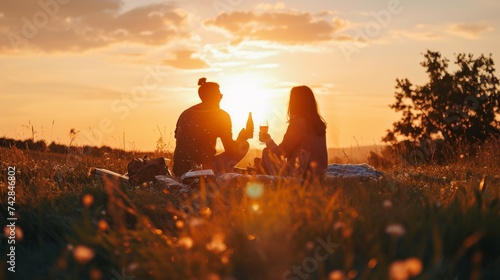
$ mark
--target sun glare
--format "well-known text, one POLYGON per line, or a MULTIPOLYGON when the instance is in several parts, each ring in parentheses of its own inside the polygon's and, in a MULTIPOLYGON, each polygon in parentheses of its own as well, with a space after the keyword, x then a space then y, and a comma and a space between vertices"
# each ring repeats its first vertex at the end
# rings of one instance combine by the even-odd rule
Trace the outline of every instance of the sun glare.
POLYGON ((272 111, 273 106, 278 105, 273 102, 270 90, 266 85, 266 78, 254 74, 246 73, 248 74, 224 76, 220 78, 221 91, 224 96, 221 102, 221 108, 230 114, 233 126, 233 132, 239 132, 239 130, 245 126, 249 111, 252 112, 253 120, 256 128, 262 120, 263 121, 269 118, 272 111))

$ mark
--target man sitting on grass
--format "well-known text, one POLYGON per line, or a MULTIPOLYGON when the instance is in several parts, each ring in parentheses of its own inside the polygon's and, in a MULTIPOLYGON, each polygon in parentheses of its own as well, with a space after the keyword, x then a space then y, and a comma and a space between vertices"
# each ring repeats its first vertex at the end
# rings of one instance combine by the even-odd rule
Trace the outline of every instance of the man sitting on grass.
POLYGON ((176 144, 173 160, 173 171, 175 175, 179 177, 188 171, 197 168, 201 165, 201 169, 213 169, 217 175, 227 172, 231 172, 236 164, 243 159, 249 149, 249 145, 246 140, 250 138, 254 131, 241 130, 236 141, 232 140, 232 128, 230 115, 219 107, 220 102, 223 96, 220 91, 218 83, 210 82, 206 82, 206 78, 201 78, 198 83, 199 87, 198 92, 200 98, 202 102, 187 109, 180 116, 177 123, 175 132, 176 144), (216 156, 216 138, 220 138, 224 147, 224 152, 216 156))

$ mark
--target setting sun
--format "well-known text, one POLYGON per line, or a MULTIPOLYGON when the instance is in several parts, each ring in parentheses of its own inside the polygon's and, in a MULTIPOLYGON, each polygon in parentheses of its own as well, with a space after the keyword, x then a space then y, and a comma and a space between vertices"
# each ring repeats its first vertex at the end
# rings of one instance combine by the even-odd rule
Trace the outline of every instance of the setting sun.
POLYGON ((286 99, 282 100, 282 95, 275 94, 266 86, 268 82, 266 78, 253 73, 245 73, 240 75, 229 75, 221 77, 216 81, 220 83, 222 95, 224 95, 220 105, 222 109, 229 113, 232 119, 233 129, 233 133, 238 133, 240 129, 245 126, 249 112, 252 112, 253 120, 256 127, 262 122, 268 120, 273 117, 277 108, 286 107, 286 99))

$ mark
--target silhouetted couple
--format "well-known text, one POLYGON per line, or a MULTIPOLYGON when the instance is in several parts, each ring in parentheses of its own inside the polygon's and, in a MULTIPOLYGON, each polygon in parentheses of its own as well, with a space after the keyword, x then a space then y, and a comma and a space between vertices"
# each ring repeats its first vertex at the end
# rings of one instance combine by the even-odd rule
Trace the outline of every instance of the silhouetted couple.
MULTIPOLYGON (((242 160, 247 153, 249 148, 248 140, 254 131, 241 130, 236 140, 232 140, 232 128, 230 115, 218 107, 223 96, 217 83, 207 82, 203 77, 199 82, 198 94, 202 102, 189 108, 182 113, 178 120, 175 132, 176 144, 173 169, 176 176, 180 176, 190 170, 198 168, 213 169, 216 174, 220 174, 233 171, 235 165, 242 160), (224 149, 223 153, 216 155, 216 143, 217 137, 221 139, 224 149)), ((288 111, 289 124, 282 142, 278 145, 273 141, 268 133, 259 132, 259 140, 266 143, 258 169, 267 174, 281 176, 291 176, 304 178, 319 177, 324 175, 328 164, 326 142, 326 124, 318 112, 317 103, 312 90, 306 86, 298 86, 291 89, 288 111)))

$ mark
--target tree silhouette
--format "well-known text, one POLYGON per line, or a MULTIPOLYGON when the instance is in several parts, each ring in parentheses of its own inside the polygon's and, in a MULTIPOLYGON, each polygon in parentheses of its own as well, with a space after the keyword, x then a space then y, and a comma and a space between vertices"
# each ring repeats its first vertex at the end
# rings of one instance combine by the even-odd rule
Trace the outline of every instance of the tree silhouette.
POLYGON ((500 136, 500 114, 499 105, 500 101, 499 80, 495 75, 494 63, 491 54, 487 57, 482 55, 475 59, 472 54, 457 54, 455 63, 458 67, 456 71, 452 73, 448 72, 449 60, 441 57, 439 52, 428 51, 424 54, 425 60, 420 64, 425 68, 429 78, 429 82, 422 86, 414 85, 407 79, 396 79, 395 103, 389 107, 402 114, 402 118, 393 124, 392 130, 388 130, 383 140, 394 145, 402 141, 416 143, 431 140, 441 139, 452 145, 460 143, 471 145, 481 144, 490 138, 500 136))

